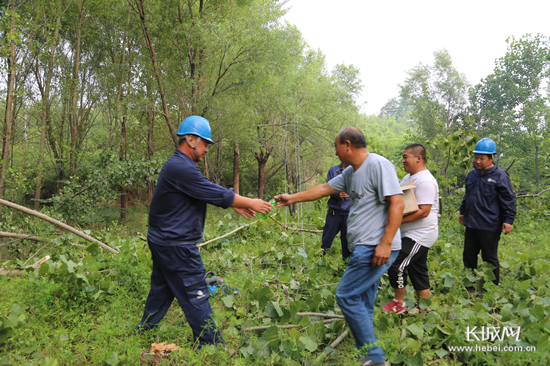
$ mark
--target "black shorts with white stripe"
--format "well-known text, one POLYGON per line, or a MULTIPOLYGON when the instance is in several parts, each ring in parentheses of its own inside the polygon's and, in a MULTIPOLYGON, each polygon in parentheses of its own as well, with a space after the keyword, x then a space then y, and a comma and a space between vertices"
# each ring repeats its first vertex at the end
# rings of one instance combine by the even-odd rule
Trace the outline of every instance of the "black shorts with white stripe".
POLYGON ((404 237, 402 240, 402 248, 397 258, 388 271, 391 286, 396 289, 399 288, 404 288, 407 284, 407 277, 409 277, 414 288, 417 291, 428 289, 431 287, 430 286, 427 263, 427 256, 429 248, 425 247, 408 237, 404 237))

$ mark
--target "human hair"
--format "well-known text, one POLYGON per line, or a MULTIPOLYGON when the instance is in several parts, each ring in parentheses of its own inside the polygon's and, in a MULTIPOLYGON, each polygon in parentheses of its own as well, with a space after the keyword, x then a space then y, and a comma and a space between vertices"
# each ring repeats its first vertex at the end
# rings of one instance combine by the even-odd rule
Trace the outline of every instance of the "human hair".
POLYGON ((412 145, 408 145, 404 150, 411 150, 412 154, 415 156, 421 155, 424 163, 425 164, 427 163, 427 159, 426 150, 424 146, 420 144, 410 144, 412 145))
POLYGON ((349 126, 344 128, 340 131, 338 135, 340 144, 344 144, 346 140, 350 141, 351 145, 355 148, 366 148, 367 145, 365 136, 357 127, 349 126))

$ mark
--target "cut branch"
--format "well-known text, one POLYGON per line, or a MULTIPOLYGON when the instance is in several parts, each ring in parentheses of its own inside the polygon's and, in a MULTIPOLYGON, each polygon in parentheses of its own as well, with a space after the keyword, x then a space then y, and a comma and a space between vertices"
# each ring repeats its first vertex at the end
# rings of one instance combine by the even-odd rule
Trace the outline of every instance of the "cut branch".
MULTIPOLYGON (((244 330, 245 332, 259 330, 264 330, 272 327, 274 325, 270 325, 266 326, 257 326, 249 328, 245 328, 244 330)), ((328 320, 312 322, 309 325, 320 323, 326 324, 331 323, 335 321, 342 320, 338 318, 333 318, 328 320)), ((287 329, 298 328, 303 327, 300 325, 286 325, 282 326, 277 326, 278 328, 283 329, 287 329)))
POLYGON ((72 227, 41 213, 16 204, 6 200, 0 198, 0 204, 4 205, 35 216, 43 220, 47 221, 75 234, 82 238, 91 242, 96 242, 103 248, 115 254, 120 253, 116 250, 107 245, 80 231, 75 229, 72 227))
MULTIPOLYGON (((330 347, 334 349, 349 333, 348 329, 347 331, 346 329, 334 342, 330 344, 330 347)), ((322 354, 321 354, 317 357, 316 361, 317 363, 321 360, 322 354)), ((331 354, 334 350, 331 350, 328 354, 327 352, 327 356, 331 354)))
POLYGON ((247 224, 236 229, 228 233, 221 236, 208 241, 203 243, 197 244, 197 245, 199 248, 205 245, 223 238, 228 236, 240 230, 253 224, 257 222, 258 221, 254 221, 253 223, 247 224))
POLYGON ((287 230, 291 230, 304 232, 315 233, 323 233, 323 231, 321 230, 312 230, 296 228, 288 227, 286 226, 269 216, 269 218, 273 220, 276 223, 287 230))
POLYGON ((7 232, 0 231, 0 237, 6 237, 23 239, 36 241, 40 241, 39 237, 35 235, 19 234, 15 233, 7 232))
POLYGON ((531 197, 535 197, 544 198, 540 195, 548 191, 550 191, 550 188, 548 188, 544 190, 534 194, 528 195, 519 195, 515 197, 518 198, 531 197))

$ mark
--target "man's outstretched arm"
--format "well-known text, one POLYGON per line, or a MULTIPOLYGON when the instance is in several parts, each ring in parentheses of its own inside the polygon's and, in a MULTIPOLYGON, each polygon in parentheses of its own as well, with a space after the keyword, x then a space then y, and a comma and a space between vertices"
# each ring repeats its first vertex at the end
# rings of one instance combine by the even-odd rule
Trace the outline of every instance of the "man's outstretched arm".
POLYGON ((340 193, 331 187, 328 183, 324 183, 313 187, 305 191, 300 192, 293 194, 282 194, 274 198, 277 200, 277 207, 288 206, 294 203, 312 201, 314 201, 326 196, 333 194, 340 193))

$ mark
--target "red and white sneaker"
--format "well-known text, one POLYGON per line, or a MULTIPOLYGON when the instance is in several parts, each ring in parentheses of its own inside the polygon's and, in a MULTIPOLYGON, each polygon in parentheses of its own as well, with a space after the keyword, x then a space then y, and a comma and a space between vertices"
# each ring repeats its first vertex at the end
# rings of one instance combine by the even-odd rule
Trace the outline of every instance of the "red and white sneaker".
POLYGON ((382 312, 385 314, 389 314, 387 313, 392 312, 396 314, 401 314, 407 311, 407 307, 403 304, 399 303, 396 299, 393 299, 393 301, 383 306, 382 307, 382 312))

